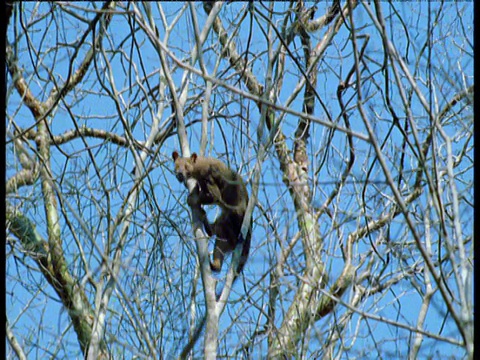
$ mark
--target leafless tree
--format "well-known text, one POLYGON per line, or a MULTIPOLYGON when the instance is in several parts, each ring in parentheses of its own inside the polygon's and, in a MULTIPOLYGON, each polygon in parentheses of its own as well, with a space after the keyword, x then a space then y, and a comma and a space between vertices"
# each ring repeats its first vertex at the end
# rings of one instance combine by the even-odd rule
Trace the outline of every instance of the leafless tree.
MULTIPOLYGON (((90 2, 6 2, 6 45, 6 336, 8 358, 264 358, 295 359, 355 357, 410 358, 446 356, 473 359, 473 3, 425 2, 336 1, 324 2, 90 2), (248 212, 253 214, 253 235, 249 261, 238 281, 232 284, 240 246, 219 274, 212 274, 208 265, 213 242, 205 236, 196 209, 186 205, 188 190, 173 177, 172 150, 181 150, 184 157, 194 152, 220 158, 243 176, 251 193, 248 212)), ((207 207, 208 218, 214 219, 217 208, 207 207)), ((248 215, 243 225, 244 235, 250 224, 248 215)))

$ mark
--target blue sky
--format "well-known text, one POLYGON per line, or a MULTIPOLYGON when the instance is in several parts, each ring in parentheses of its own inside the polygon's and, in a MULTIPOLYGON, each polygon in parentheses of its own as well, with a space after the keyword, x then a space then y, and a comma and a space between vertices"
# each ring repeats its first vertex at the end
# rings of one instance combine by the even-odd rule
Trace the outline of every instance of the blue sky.
MULTIPOLYGON (((189 294, 191 282, 165 280, 162 265, 150 257, 162 253, 156 249, 161 234, 162 249, 180 269, 188 269, 190 281, 196 264, 193 244, 183 240, 173 231, 167 231, 169 216, 177 216, 178 202, 185 199, 186 190, 172 176, 171 151, 180 149, 178 139, 174 135, 164 143, 156 159, 146 159, 154 168, 148 176, 130 232, 139 239, 126 247, 123 286, 141 299, 152 290, 178 292, 167 299, 164 305, 145 310, 146 315, 158 317, 170 325, 169 313, 181 317, 188 308, 188 300, 177 294, 189 294), (157 220, 154 213, 162 214, 157 220)), ((384 15, 393 18, 387 24, 391 38, 412 70, 421 69, 417 75, 423 91, 428 94, 425 55, 417 68, 415 62, 425 44, 429 5, 432 11, 443 5, 441 22, 450 26, 436 26, 432 38, 439 41, 432 47, 431 58, 435 87, 431 103, 440 108, 455 94, 473 83, 472 28, 465 27, 473 23, 473 3, 404 3, 395 4, 398 15, 385 3, 384 15), (454 9, 464 9, 459 20, 454 9)), ((7 314, 11 323, 16 320, 14 331, 29 348, 28 337, 36 333, 39 320, 45 328, 40 340, 33 336, 32 341, 53 345, 59 333, 66 331, 59 354, 77 354, 78 346, 67 316, 50 287, 38 273, 18 264, 19 260, 7 255, 7 314), (41 289, 32 299, 32 284, 41 289)), ((159 57, 139 30, 136 40, 145 43, 140 54, 131 46, 130 27, 123 16, 115 16, 109 30, 111 37, 103 43, 109 49, 123 43, 120 53, 110 54, 112 73, 103 72, 97 77, 106 81, 111 74, 125 102, 121 112, 134 124, 133 135, 139 142, 146 139, 159 104, 148 104, 140 99, 145 95, 136 82, 135 71, 144 76, 144 89, 153 89, 159 81, 159 57)), ((52 147, 54 172, 67 175, 59 181, 64 195, 75 209, 82 209, 81 217, 87 224, 101 212, 106 200, 82 141, 76 140, 57 149, 52 147)), ((255 105, 249 104, 249 138, 233 126, 238 113, 246 117, 245 108, 233 103, 240 98, 218 87, 210 101, 218 114, 233 116, 223 133, 217 123, 212 124, 213 141, 209 145, 213 155, 221 154, 249 180, 256 160, 256 133, 259 115, 255 105), (234 144, 225 155, 225 143, 234 144)), ((338 217, 344 224, 340 233, 335 233, 330 222, 324 221, 319 229, 325 233, 326 263, 332 279, 341 272, 342 262, 336 236, 346 236, 366 222, 357 212, 358 191, 362 189, 370 149, 363 141, 356 139, 357 161, 351 175, 352 184, 338 201, 344 204, 338 217)), ((78 93, 65 97, 78 124, 105 129, 123 135, 124 131, 115 105, 99 84, 93 68, 86 76, 78 93)), ((114 215, 131 186, 132 152, 118 150, 115 145, 102 146, 103 141, 89 138, 87 142, 99 168, 104 172, 104 180, 111 193, 111 210, 114 215)), ((319 66, 317 90, 335 119, 340 114, 335 92, 340 78, 344 78, 353 64, 352 56, 338 57, 349 52, 348 32, 342 29, 319 66)), ((277 161, 272 154, 264 165, 259 202, 272 207, 279 233, 288 240, 296 231, 291 200, 281 178, 277 161)), ((413 326, 417 318, 421 299, 408 281, 403 281, 391 291, 362 303, 362 310, 413 326)), ((255 212, 254 245, 245 273, 248 285, 268 286, 268 282, 261 279, 280 250, 258 208, 255 212)), ((52 83, 35 80, 37 76, 48 79, 48 70, 52 69, 59 83, 68 76, 67 60, 74 52, 69 48, 47 53, 42 57, 43 67, 37 74, 33 73, 24 36, 17 45, 26 76, 35 79, 28 85, 41 100, 46 100, 52 83)), ((262 313, 257 309, 264 305, 266 297, 259 287, 249 287, 250 301, 228 307, 221 321, 221 331, 229 331, 230 336, 250 333, 262 313), (246 319, 243 327, 230 328, 230 313, 239 312, 246 319)), ((56 19, 58 23, 42 20, 37 25, 38 32, 31 32, 32 47, 45 49, 55 42, 74 44, 86 25, 66 16, 56 19), (56 33, 55 26, 63 27, 56 33)), ((373 320, 356 323, 360 316, 354 315, 348 335, 360 330, 365 349, 376 349, 378 344, 393 338, 408 338, 410 333, 373 320)), ((315 188, 314 203, 322 204, 345 165, 341 153, 333 151, 329 158, 332 163, 318 170, 319 187, 315 188)), ((194 41, 190 17, 182 16, 169 42, 172 51, 181 59, 194 41)), ((102 248, 108 222, 106 218, 95 225, 88 237, 75 225, 84 244, 92 270, 101 259, 90 241, 102 248)), ((356 27, 371 36, 366 53, 372 61, 382 62, 382 45, 362 7, 355 12, 356 27)), ((451 320, 444 322, 444 310, 440 299, 434 296, 435 305, 430 308, 426 330, 455 336, 451 320)), ((25 107, 18 109, 19 96, 13 91, 7 102, 7 130, 11 116, 19 126, 28 127, 33 125, 32 115, 25 107)), ((69 227, 62 223, 65 234, 65 249, 73 274, 85 276, 78 262, 77 245, 69 227)), ((327 129, 319 125, 312 125, 309 151, 318 155, 315 160, 321 159, 325 151, 327 129)), ((52 133, 58 135, 75 127, 70 114, 61 106, 55 113, 51 125, 52 133)), ((42 206, 17 199, 25 213, 38 220, 37 230, 46 238, 42 206)), ((299 72, 291 62, 288 75, 279 96, 279 103, 283 105, 295 86, 299 72)), ((426 339, 423 347, 428 355, 431 341, 434 352, 453 357, 458 356, 458 347, 426 339)), ((250 46, 251 54, 264 54, 265 46, 258 24, 254 23, 254 36, 250 46)), ((402 218, 398 217, 389 229, 389 236, 409 239, 402 218)), ((414 96, 411 107, 420 128, 428 126, 428 118, 414 96)), ((200 123, 188 127, 191 150, 198 151, 200 123)), ((282 130, 289 135, 295 130, 297 118, 286 114, 282 130)), ((224 6, 228 16, 241 14, 246 3, 231 3, 224 6)), ((463 175, 466 186, 458 182, 459 191, 471 192, 472 169, 466 169, 463 175)), ((162 3, 169 20, 178 14, 181 3, 162 3)), ((366 107, 373 118, 388 119, 388 112, 382 107, 366 107)), ((40 183, 21 191, 22 196, 40 199, 40 183)), ((393 131, 390 147, 384 150, 393 155, 401 142, 401 134, 393 131)), ((263 83, 266 70, 265 61, 255 61, 254 72, 263 83)), ((331 141, 335 149, 346 149, 346 138, 337 132, 331 141)), ((388 121, 377 121, 375 130, 381 140, 390 125, 388 121)), ((239 49, 245 49, 249 20, 240 29, 239 49)), ((360 117, 353 112, 351 120, 353 130, 365 133, 360 117)), ((194 77, 190 96, 202 93, 204 83, 194 77)), ((164 334, 163 347, 170 350, 178 333, 164 334)), ((376 95, 377 89, 373 81, 362 88, 365 97, 376 95)), ((372 238, 358 242, 358 254, 364 254, 371 245, 372 238)), ((383 182, 383 174, 377 163, 369 180, 383 182)), ((185 208, 177 224, 188 232, 188 212, 185 208)), ((392 350, 392 357, 402 357, 406 350, 388 345, 380 348, 392 350)), ((48 352, 48 346, 31 351, 29 358, 43 357, 48 352)), ((471 207, 464 210, 465 229, 472 228, 471 207)), ((201 110, 199 106, 186 117, 187 123, 201 118, 201 110)), ((216 59, 210 51, 205 58, 208 71, 213 71, 216 59)), ((322 332, 336 317, 329 316, 317 323, 322 332)), ((243 298, 244 287, 237 284, 231 299, 243 298)), ((391 94, 392 103, 401 110, 402 104, 394 88, 391 94)), ((178 88, 183 71, 179 68, 172 74, 178 88)), ((367 187, 367 199, 385 187, 367 187)), ((313 329, 309 351, 314 352, 318 343, 313 329)), ((206 20, 200 3, 196 5, 200 24, 206 20)), ((43 3, 38 6, 38 14, 47 13, 50 5, 43 3)), ((120 310, 121 294, 112 299, 112 306, 120 310)), ((290 106, 301 112, 301 95, 290 106)), ((203 312, 203 293, 198 291, 199 312, 203 312)), ((321 106, 316 105, 315 116, 326 118, 321 106)), ((27 19, 35 3, 24 3, 27 19)), ((7 160, 7 179, 16 170, 7 160)), ((205 48, 213 46, 217 41, 215 36, 208 39, 205 48)), ((120 326, 122 317, 111 316, 111 322, 120 326)), ((76 67, 88 48, 84 46, 79 53, 76 67)), ((405 172, 414 169, 418 164, 407 162, 405 172)), ((159 123, 164 122, 170 114, 169 105, 159 123)), ((458 153, 463 144, 459 138, 454 150, 458 153)), ((454 124, 445 131, 453 133, 459 130, 454 124)), ((290 300, 293 295, 286 287, 285 299, 290 300)), ((289 3, 277 3, 278 10, 287 7, 289 3)), ((8 40, 12 41, 14 32, 9 26, 8 40)), ((104 68, 104 59, 98 58, 98 68, 104 68)), ((383 209, 376 209, 372 214, 380 215, 383 209)), ((27 256, 26 265, 35 266, 27 256)), ((7 143, 7 159, 12 153, 7 143)), ((213 208, 208 214, 212 218, 216 212, 213 208)), ((316 41, 322 36, 321 32, 314 35, 316 41)), ((312 162, 312 176, 317 164, 312 162)), ((325 7, 319 4, 318 15, 325 7)), ((343 314, 341 309, 337 309, 336 316, 343 314)), ((416 204, 425 207, 425 201, 416 204)))

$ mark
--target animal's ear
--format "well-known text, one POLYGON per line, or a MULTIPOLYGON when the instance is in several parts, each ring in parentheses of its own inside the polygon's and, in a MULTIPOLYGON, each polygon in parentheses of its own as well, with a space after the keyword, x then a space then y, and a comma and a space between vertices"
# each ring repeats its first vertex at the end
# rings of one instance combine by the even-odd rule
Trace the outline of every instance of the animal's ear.
POLYGON ((176 151, 175 150, 172 154, 172 157, 175 162, 176 160, 179 156, 178 152, 176 151))
POLYGON ((197 155, 198 154, 194 153, 191 155, 191 159, 193 163, 195 163, 197 159, 197 155))

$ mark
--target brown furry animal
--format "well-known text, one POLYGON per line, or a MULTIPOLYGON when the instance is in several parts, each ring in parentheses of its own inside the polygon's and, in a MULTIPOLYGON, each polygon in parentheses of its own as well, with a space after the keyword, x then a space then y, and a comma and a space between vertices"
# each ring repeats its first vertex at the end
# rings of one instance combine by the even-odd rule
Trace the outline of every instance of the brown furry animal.
MULTIPOLYGON (((239 240, 241 227, 248 203, 248 193, 242 178, 234 171, 230 169, 220 160, 213 158, 200 157, 193 153, 190 158, 182 158, 175 150, 172 155, 175 165, 176 178, 181 182, 185 182, 188 178, 193 178, 199 182, 196 195, 199 203, 193 203, 193 195, 189 195, 188 202, 189 206, 215 204, 221 206, 221 213, 212 225, 210 224, 203 209, 203 223, 208 236, 216 235, 216 239, 213 256, 213 260, 210 264, 212 271, 220 271, 222 266, 225 254, 234 250, 239 240)), ((242 271, 248 257, 251 238, 251 223, 244 243, 241 257, 237 270, 237 274, 242 271)))

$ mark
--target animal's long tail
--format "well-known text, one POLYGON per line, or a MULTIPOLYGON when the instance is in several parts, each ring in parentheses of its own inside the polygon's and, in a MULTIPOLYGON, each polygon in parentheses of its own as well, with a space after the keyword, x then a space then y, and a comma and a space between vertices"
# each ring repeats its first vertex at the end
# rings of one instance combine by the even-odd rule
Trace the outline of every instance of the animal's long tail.
POLYGON ((244 240, 241 231, 239 235, 237 246, 241 246, 242 245, 243 247, 241 255, 237 269, 237 276, 236 276, 234 281, 235 281, 239 274, 242 272, 245 265, 248 259, 251 242, 252 230, 252 218, 250 222, 250 227, 247 233, 247 235, 245 239, 244 240))

